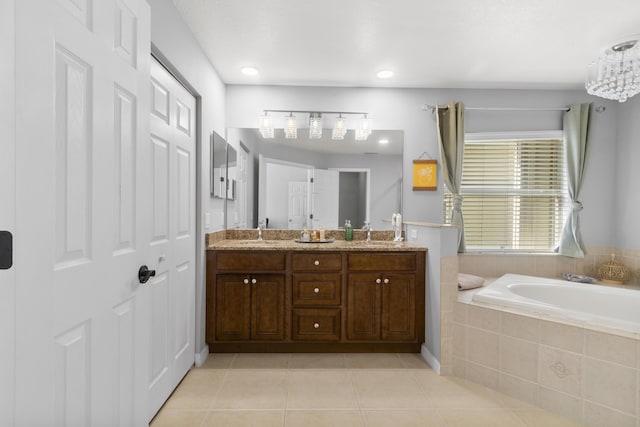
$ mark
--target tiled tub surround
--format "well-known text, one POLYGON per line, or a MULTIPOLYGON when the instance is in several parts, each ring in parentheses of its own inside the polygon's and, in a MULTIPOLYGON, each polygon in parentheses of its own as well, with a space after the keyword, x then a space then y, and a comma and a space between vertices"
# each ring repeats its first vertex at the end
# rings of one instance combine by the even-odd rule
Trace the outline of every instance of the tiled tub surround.
POLYGON ((483 307, 466 301, 457 301, 454 306, 453 336, 454 374, 473 381, 591 426, 640 426, 639 408, 640 342, 637 335, 625 333, 620 334, 595 330, 576 324, 561 323, 532 315, 483 307))
MULTIPOLYGON (((473 381, 591 426, 627 426, 640 427, 640 335, 628 332, 592 327, 575 322, 522 312, 518 310, 502 310, 471 303, 471 291, 460 293, 454 305, 451 338, 453 342, 453 374, 473 381)), ((640 251, 625 251, 612 248, 588 248, 589 254, 583 261, 552 255, 522 255, 466 254, 459 256, 459 271, 494 278, 506 273, 513 273, 556 278, 563 272, 593 275, 599 265, 609 259, 611 253, 617 253, 617 258, 637 274, 640 251)), ((443 321, 443 345, 448 338, 443 321)), ((637 281, 624 287, 638 288, 637 281)))
POLYGON ((616 254, 615 260, 627 266, 633 272, 633 277, 625 286, 640 286, 640 250, 636 250, 608 247, 595 247, 588 247, 586 256, 582 259, 577 259, 550 254, 517 254, 511 255, 487 253, 479 254, 468 253, 459 255, 459 271, 484 277, 499 277, 504 274, 511 273, 551 278, 560 278, 562 273, 582 274, 591 276, 595 276, 598 268, 601 264, 610 260, 612 252, 616 254))

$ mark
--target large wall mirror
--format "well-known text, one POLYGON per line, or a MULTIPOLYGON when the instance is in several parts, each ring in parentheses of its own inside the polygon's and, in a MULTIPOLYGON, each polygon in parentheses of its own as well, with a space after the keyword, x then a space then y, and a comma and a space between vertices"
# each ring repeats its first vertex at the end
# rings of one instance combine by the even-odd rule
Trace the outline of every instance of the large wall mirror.
POLYGON ((285 139, 282 129, 276 129, 274 139, 263 139, 257 129, 227 129, 227 141, 240 148, 237 170, 244 178, 239 178, 234 200, 228 200, 226 212, 228 227, 256 227, 259 220, 267 223, 268 228, 286 229, 315 228, 337 229, 343 225, 345 219, 350 219, 353 227, 362 227, 365 221, 369 221, 374 229, 390 229, 390 220, 393 213, 402 211, 403 130, 374 130, 366 141, 355 141, 353 131, 348 131, 343 140, 331 140, 331 129, 324 129, 322 139, 308 139, 308 129, 299 129, 297 139, 285 139))

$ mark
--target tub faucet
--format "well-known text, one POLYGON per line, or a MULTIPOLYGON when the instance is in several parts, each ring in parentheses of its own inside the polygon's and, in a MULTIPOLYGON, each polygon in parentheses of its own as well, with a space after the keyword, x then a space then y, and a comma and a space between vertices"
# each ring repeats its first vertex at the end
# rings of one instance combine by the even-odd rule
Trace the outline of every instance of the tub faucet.
POLYGON ((365 221, 363 228, 363 229, 367 231, 366 240, 368 242, 372 241, 371 240, 371 233, 372 229, 369 221, 365 221))

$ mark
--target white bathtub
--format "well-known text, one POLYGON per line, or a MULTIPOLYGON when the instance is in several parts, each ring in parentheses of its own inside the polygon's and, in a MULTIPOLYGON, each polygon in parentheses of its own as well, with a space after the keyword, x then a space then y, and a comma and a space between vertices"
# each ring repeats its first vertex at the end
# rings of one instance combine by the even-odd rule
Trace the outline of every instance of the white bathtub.
POLYGON ((560 319, 570 319, 588 325, 613 329, 640 334, 640 291, 636 290, 570 282, 566 281, 513 274, 506 274, 474 294, 472 300, 477 303, 493 305, 538 314, 551 316, 560 319))

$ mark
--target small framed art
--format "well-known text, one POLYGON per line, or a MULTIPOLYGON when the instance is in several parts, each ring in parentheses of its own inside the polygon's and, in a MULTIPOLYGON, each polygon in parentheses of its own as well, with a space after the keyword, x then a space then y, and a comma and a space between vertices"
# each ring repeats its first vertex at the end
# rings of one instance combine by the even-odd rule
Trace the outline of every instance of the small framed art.
POLYGON ((413 191, 435 191, 437 188, 437 160, 413 160, 413 191))

